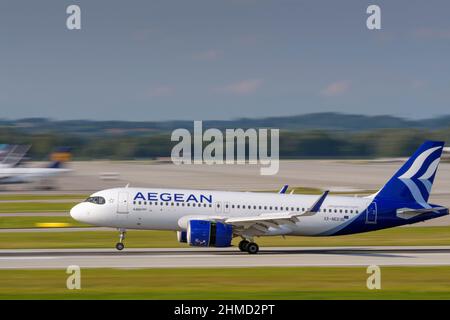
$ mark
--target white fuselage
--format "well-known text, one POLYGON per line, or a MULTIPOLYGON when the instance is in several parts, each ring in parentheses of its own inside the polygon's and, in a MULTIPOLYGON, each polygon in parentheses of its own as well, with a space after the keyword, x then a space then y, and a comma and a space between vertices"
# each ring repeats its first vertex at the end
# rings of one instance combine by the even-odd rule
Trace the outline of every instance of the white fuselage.
MULTIPOLYGON (((115 188, 94 193, 91 197, 99 197, 105 199, 103 204, 84 202, 77 205, 71 210, 72 217, 79 221, 94 225, 128 229, 169 230, 185 230, 189 220, 196 219, 220 219, 232 217, 262 216, 277 213, 281 214, 300 213, 306 212, 314 203, 319 195, 300 195, 248 192, 233 192, 198 190, 167 189, 123 188, 115 188)), ((328 196, 323 203, 319 212, 311 216, 300 217, 298 222, 268 229, 263 235, 324 235, 331 230, 354 219, 365 212, 372 200, 368 198, 336 196, 328 196)))
POLYGON ((54 168, 31 168, 11 167, 4 168, 0 167, 0 184, 5 183, 25 183, 32 182, 44 179, 52 178, 54 177, 71 171, 70 169, 54 168))

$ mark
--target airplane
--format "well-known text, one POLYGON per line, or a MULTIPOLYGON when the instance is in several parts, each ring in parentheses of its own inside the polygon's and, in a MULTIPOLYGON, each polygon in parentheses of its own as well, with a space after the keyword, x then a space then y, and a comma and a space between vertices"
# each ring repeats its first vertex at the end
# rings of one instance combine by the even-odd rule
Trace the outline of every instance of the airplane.
MULTIPOLYGON (((50 179, 73 170, 62 167, 64 162, 68 161, 70 158, 70 148, 61 147, 51 154, 52 162, 46 167, 21 167, 17 166, 25 154, 24 152, 20 159, 15 156, 12 158, 16 159, 14 163, 9 162, 3 166, 0 166, 0 184, 16 184, 38 182, 50 179)), ((8 154, 5 158, 6 160, 9 156, 8 154)), ((28 145, 26 151, 29 149, 28 145)))
POLYGON ((201 247, 230 247, 233 237, 240 237, 239 250, 251 254, 257 254, 260 248, 255 242, 255 237, 270 236, 338 236, 372 231, 415 223, 448 215, 448 207, 427 203, 440 159, 444 143, 437 141, 426 141, 416 151, 377 193, 364 197, 330 195, 327 190, 321 196, 278 193, 237 192, 198 190, 132 188, 128 187, 103 190, 95 193, 71 209, 70 214, 75 220, 97 226, 118 228, 120 241, 115 245, 117 250, 123 250, 126 229, 176 230, 178 242, 201 247))

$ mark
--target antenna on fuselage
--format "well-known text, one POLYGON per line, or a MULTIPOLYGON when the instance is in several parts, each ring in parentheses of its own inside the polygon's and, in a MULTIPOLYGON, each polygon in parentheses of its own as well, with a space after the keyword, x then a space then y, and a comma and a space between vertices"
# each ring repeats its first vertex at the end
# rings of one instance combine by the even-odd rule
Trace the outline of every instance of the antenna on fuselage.
POLYGON ((128 188, 130 184, 129 182, 125 187, 126 188, 128 188))

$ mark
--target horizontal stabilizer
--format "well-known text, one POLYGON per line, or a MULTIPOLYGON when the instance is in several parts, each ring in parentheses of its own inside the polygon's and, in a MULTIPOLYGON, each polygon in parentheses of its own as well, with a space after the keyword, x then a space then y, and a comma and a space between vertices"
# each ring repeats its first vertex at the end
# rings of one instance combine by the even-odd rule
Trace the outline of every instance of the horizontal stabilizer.
POLYGON ((396 213, 397 217, 404 219, 410 219, 419 215, 426 213, 433 213, 439 212, 443 210, 448 210, 448 208, 444 207, 433 207, 429 208, 423 208, 417 209, 407 208, 403 208, 397 209, 396 213))

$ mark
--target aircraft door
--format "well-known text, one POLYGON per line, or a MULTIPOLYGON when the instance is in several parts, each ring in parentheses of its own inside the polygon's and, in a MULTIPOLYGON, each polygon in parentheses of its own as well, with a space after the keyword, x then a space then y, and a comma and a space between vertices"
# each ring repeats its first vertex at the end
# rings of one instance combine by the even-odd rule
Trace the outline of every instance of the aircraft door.
POLYGON ((119 192, 118 197, 118 204, 117 213, 125 214, 129 213, 128 206, 128 192, 119 192))
POLYGON ((374 202, 372 202, 368 207, 366 210, 366 224, 376 224, 377 222, 377 204, 374 202))

